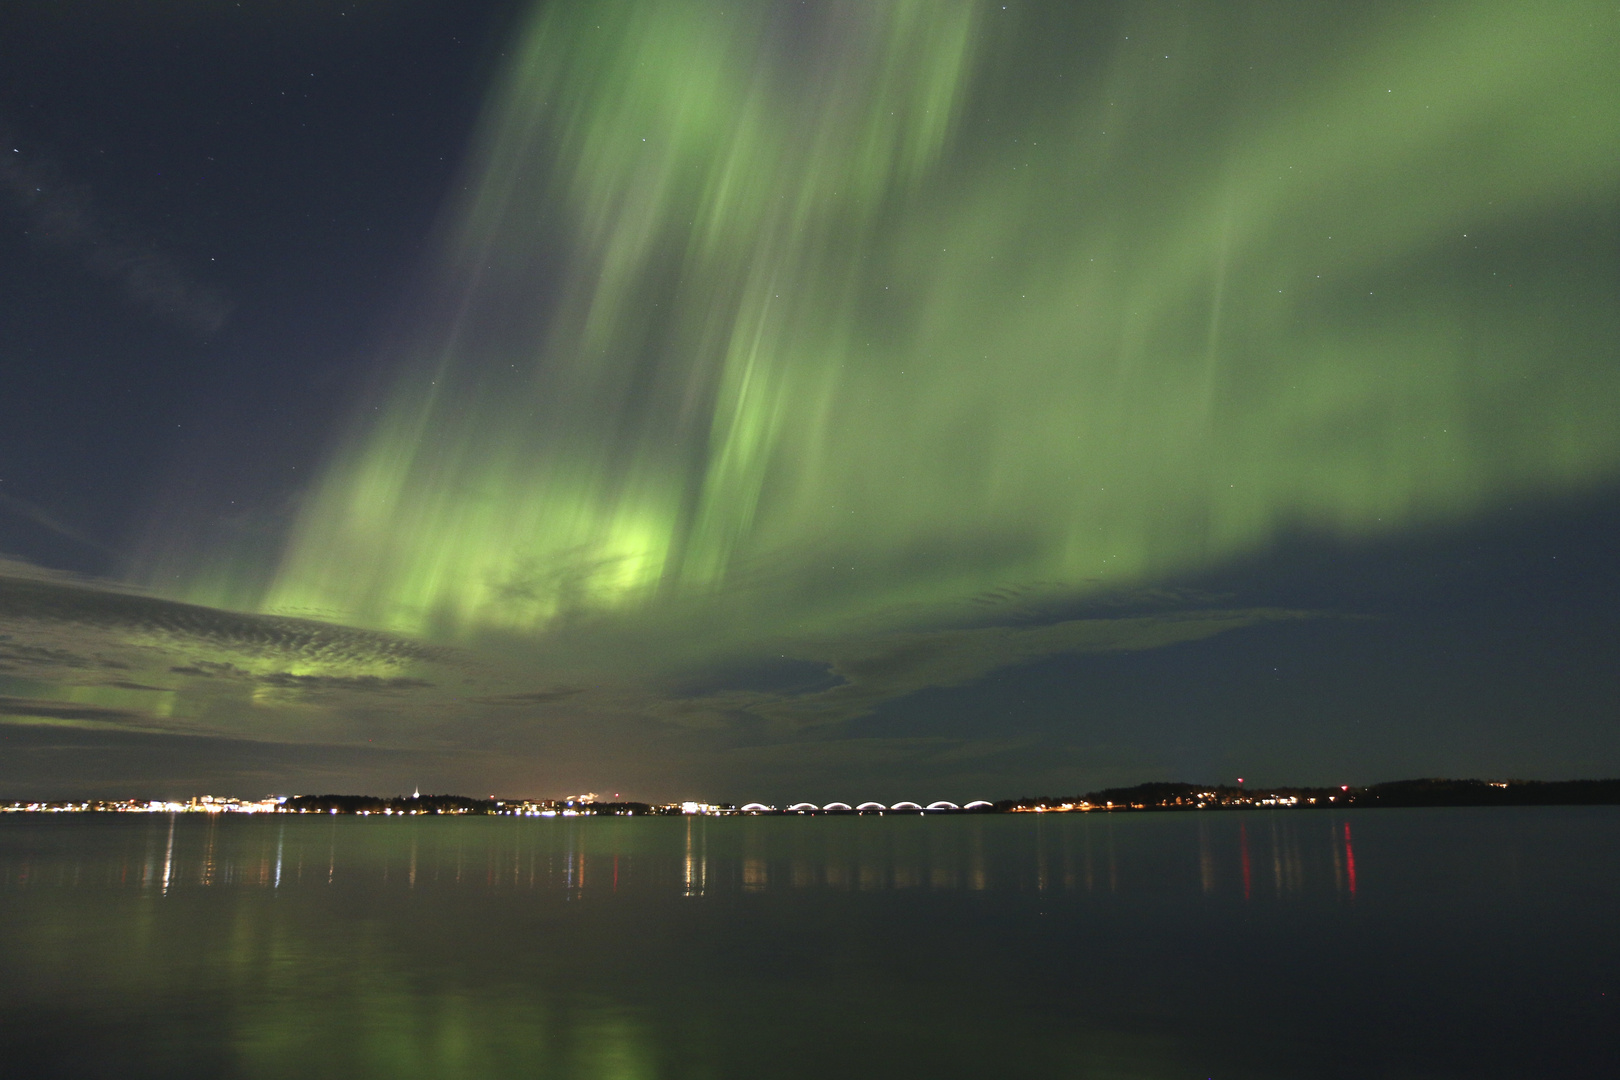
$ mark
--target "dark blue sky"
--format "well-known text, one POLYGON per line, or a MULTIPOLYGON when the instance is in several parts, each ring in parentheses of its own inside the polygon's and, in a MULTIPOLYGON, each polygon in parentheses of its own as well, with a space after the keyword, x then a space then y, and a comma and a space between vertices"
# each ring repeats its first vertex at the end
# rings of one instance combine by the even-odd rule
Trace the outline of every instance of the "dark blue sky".
POLYGON ((515 9, 511 3, 431 4, 25 2, 0 12, 0 127, 11 162, 0 192, 0 332, 9 392, 0 399, 1 550, 52 566, 116 574, 139 545, 153 507, 181 505, 221 515, 296 485, 293 468, 313 460, 402 309, 515 9))

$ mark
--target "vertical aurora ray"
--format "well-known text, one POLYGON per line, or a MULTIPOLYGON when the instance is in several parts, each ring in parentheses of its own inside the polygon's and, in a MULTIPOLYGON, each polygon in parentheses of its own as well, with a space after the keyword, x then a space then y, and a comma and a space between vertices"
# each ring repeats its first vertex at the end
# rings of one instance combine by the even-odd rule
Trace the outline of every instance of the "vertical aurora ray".
POLYGON ((397 383, 359 422, 308 498, 259 606, 446 638, 545 628, 576 614, 723 611, 729 635, 804 632, 898 607, 950 605, 986 588, 1034 583, 1061 592, 1142 581, 1259 549, 1285 527, 1366 535, 1475 514, 1522 493, 1571 490, 1613 479, 1620 464, 1620 333, 1613 209, 1620 186, 1619 16, 1606 4, 1191 4, 1009 5, 900 0, 884 4, 579 3, 538 7, 493 95, 443 251, 442 308, 424 315, 419 355, 401 358, 397 383))

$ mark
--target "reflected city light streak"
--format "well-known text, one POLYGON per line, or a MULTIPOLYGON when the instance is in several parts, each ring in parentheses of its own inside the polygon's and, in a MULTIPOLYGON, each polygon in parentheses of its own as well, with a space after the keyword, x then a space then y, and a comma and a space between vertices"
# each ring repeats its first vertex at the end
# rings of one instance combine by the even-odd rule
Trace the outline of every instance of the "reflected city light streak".
MULTIPOLYGON (((418 1080, 525 1075, 630 1080, 701 1076, 1197 1076, 1271 1076, 1390 1075, 1389 1053, 1419 1025, 1451 1024, 1425 1046, 1423 1061, 1440 1062, 1505 1026, 1520 1025, 1522 1056, 1509 1062, 1492 1045, 1446 1076, 1608 1076, 1582 1064, 1541 1070, 1549 1018, 1600 1016, 1589 976, 1611 969, 1608 897, 1620 870, 1592 854, 1614 849, 1620 818, 1607 806, 1417 814, 1393 811, 1172 814, 609 819, 371 819, 101 816, 0 819, 0 1035, 10 1076, 52 1075, 35 1063, 136 1061, 182 1077, 221 1061, 242 1077, 373 1076, 418 1080), (1347 893, 1356 824, 1379 886, 1351 905, 1347 893), (332 888, 317 871, 321 853, 345 870, 332 888), (1253 875, 1247 900, 1239 884, 1245 855, 1253 875), (1149 1053, 1125 1055, 1133 1031, 1149 1053)), ((1591 1060, 1612 1050, 1607 1028, 1583 1023, 1591 1060)))
MULTIPOLYGON (((76 887, 88 871, 98 886, 156 887, 163 896, 180 887, 289 889, 305 885, 304 864, 325 855, 324 885, 383 889, 466 888, 555 894, 574 899, 670 889, 694 898, 727 893, 825 889, 870 892, 918 890, 1091 894, 1135 892, 1146 879, 1166 880, 1167 867, 1144 868, 1130 860, 1127 837, 1152 817, 1127 818, 1066 815, 931 818, 904 815, 886 819, 773 817, 552 820, 394 818, 387 828, 339 818, 237 819, 173 814, 164 833, 130 829, 131 846, 100 871, 76 864, 6 866, 0 885, 76 887)), ((1203 897, 1219 902, 1233 886, 1244 902, 1264 897, 1285 901, 1315 893, 1358 895, 1358 871, 1349 822, 1336 820, 1320 832, 1284 809, 1236 819, 1200 816, 1176 820, 1188 840, 1178 880, 1203 897), (1257 890, 1256 872, 1273 887, 1257 890)))
POLYGON ((173 866, 173 858, 176 824, 176 818, 171 815, 170 819, 166 849, 164 857, 161 891, 163 895, 167 895, 171 879, 173 866))
POLYGON ((1356 893, 1356 868, 1354 854, 1351 839, 1351 826, 1349 822, 1345 822, 1343 828, 1344 848, 1349 890, 1351 896, 1354 897, 1356 893))

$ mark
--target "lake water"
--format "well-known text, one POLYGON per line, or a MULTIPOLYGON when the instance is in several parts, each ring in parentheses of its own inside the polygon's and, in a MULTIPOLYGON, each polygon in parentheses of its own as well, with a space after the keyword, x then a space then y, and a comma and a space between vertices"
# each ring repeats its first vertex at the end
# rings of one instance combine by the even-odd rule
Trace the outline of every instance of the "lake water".
POLYGON ((655 1078, 1014 1077, 1179 1078, 1620 1077, 1620 808, 1514 809, 936 817, 559 819, 8 815, 0 818, 0 1073, 8 1077, 502 1077, 655 1078))

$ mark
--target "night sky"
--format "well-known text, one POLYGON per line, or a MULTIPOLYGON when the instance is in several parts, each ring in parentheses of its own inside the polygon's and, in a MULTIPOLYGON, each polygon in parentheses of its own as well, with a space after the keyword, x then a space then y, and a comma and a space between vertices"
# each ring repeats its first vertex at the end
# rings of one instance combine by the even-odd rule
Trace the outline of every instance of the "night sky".
POLYGON ((340 791, 843 801, 1055 795, 1153 779, 1330 784, 1434 775, 1547 778, 1620 775, 1620 13, 1612 3, 1150 2, 448 2, 444 0, 11 0, 0 22, 0 798, 340 791))

